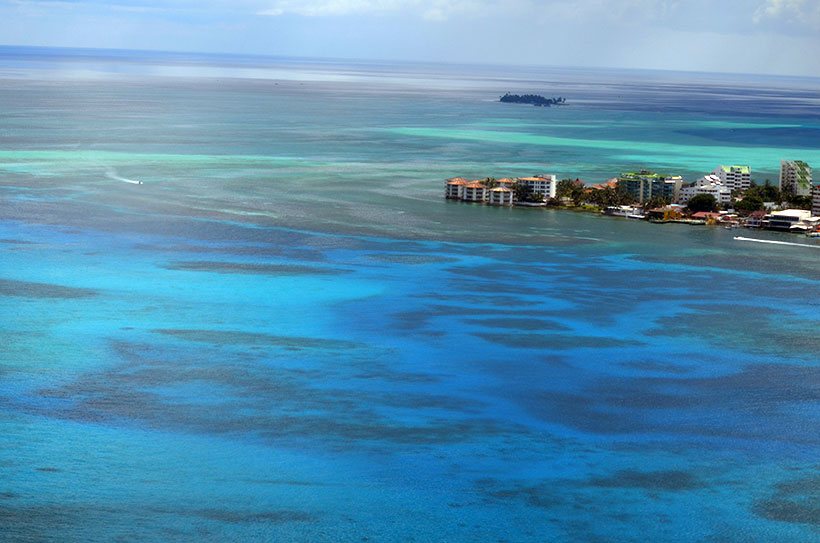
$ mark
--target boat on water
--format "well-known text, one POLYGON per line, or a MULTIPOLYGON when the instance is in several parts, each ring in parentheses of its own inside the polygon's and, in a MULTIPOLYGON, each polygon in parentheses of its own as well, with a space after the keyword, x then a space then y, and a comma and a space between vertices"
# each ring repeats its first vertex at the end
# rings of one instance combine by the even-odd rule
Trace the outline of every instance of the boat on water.
POLYGON ((623 206, 607 206, 601 213, 605 215, 632 218, 638 218, 642 219, 645 218, 640 208, 632 206, 625 205, 623 206))

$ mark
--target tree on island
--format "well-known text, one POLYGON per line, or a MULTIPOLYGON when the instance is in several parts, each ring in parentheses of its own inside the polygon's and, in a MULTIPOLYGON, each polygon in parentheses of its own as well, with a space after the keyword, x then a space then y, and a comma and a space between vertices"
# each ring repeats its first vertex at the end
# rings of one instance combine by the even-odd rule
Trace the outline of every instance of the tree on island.
POLYGON ((714 212, 717 208, 717 202, 714 196, 710 194, 697 194, 690 199, 687 204, 688 209, 693 213, 705 211, 708 212, 714 212))
POLYGON ((531 203, 540 203, 544 201, 540 194, 533 192, 533 191, 530 185, 523 183, 516 183, 514 187, 514 193, 516 201, 531 203))
POLYGON ((812 196, 796 196, 790 196, 788 200, 789 207, 795 209, 812 210, 812 196))
POLYGON ((574 206, 580 206, 583 200, 585 195, 583 182, 578 179, 561 179, 556 186, 556 197, 560 199, 566 198, 571 200, 574 206))
POLYGON ((671 199, 659 196, 653 196, 644 203, 644 208, 647 209, 661 208, 667 206, 671 204, 671 199))
POLYGON ((764 209, 764 204, 762 198, 757 194, 753 193, 746 196, 735 204, 735 209, 744 214, 750 214, 753 212, 764 209))
POLYGON ((752 196, 758 197, 765 202, 772 202, 779 204, 785 196, 777 186, 771 184, 770 180, 767 179, 763 185, 758 185, 754 182, 752 182, 749 188, 743 193, 743 197, 752 196))
POLYGON ((553 105, 565 105, 566 99, 562 97, 546 98, 540 95, 530 94, 519 95, 515 94, 510 94, 509 92, 500 97, 499 101, 505 103, 518 103, 531 104, 535 106, 545 107, 549 107, 553 105))
POLYGON ((587 196, 588 201, 601 208, 613 206, 632 205, 637 201, 631 194, 613 187, 605 187, 598 189, 591 189, 587 196))

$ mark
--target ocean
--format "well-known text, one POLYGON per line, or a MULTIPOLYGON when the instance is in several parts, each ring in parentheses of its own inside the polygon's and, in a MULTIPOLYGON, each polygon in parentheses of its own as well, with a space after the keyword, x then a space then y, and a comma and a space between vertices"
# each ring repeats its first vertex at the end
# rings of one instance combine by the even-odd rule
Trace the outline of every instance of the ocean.
POLYGON ((820 167, 820 79, 641 71, 367 62, 237 56, 1 47, 0 66, 0 541, 244 541, 415 542, 672 541, 679 542, 816 541, 820 530, 820 242, 784 233, 647 223, 553 209, 503 209, 444 201, 444 178, 550 174, 596 183, 642 166, 695 179, 722 164, 750 164, 756 181, 777 180, 780 159, 801 159, 820 167), (496 102, 505 91, 567 97, 567 107, 540 108, 496 102), (737 235, 804 244, 800 247, 735 241, 737 235))

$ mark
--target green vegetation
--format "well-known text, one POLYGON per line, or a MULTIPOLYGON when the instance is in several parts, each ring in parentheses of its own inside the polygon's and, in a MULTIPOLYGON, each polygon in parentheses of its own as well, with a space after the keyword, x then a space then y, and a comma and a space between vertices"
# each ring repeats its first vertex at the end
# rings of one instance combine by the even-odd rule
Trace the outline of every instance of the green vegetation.
POLYGON ((500 97, 499 101, 505 103, 520 103, 531 104, 538 107, 549 107, 553 105, 563 105, 566 103, 566 99, 562 97, 546 98, 539 95, 529 94, 519 95, 507 93, 500 97))
POLYGON ((658 196, 654 196, 647 200, 644 204, 645 209, 650 209, 664 207, 671 204, 671 199, 664 197, 658 196))
POLYGON ((763 199, 757 194, 752 194, 745 196, 735 204, 735 209, 740 212, 745 214, 749 214, 755 211, 764 209, 763 199))
POLYGON ((633 205, 637 200, 631 195, 625 192, 612 187, 606 187, 604 188, 589 191, 587 198, 588 201, 602 209, 612 206, 633 205))
POLYGON ((812 208, 812 200, 811 196, 791 196, 788 200, 790 208, 798 209, 811 210, 812 208))
POLYGON ((516 183, 514 187, 514 194, 517 201, 529 203, 538 203, 543 202, 541 195, 532 191, 531 185, 520 183, 516 183))
POLYGON ((717 202, 714 196, 710 194, 697 194, 690 199, 687 205, 688 209, 693 212, 700 212, 704 211, 709 212, 714 212, 717 208, 717 202))
POLYGON ((768 178, 763 185, 758 185, 752 181, 750 188, 743 193, 743 197, 752 196, 758 197, 765 202, 772 202, 779 204, 783 199, 780 189, 776 186, 771 184, 768 178))
POLYGON ((584 199, 585 196, 584 183, 578 179, 562 179, 557 183, 556 192, 556 197, 560 200, 566 198, 572 201, 573 205, 576 207, 580 206, 584 199))

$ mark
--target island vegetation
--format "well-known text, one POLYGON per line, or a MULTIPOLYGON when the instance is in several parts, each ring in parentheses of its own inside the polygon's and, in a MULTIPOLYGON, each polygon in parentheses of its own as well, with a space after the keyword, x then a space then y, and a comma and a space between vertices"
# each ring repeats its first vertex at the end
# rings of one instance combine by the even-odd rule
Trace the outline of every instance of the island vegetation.
POLYGON ((557 97, 547 98, 541 95, 529 94, 521 95, 506 93, 500 97, 499 101, 505 103, 516 103, 531 104, 538 107, 549 107, 553 105, 565 105, 566 101, 565 97, 557 97))

